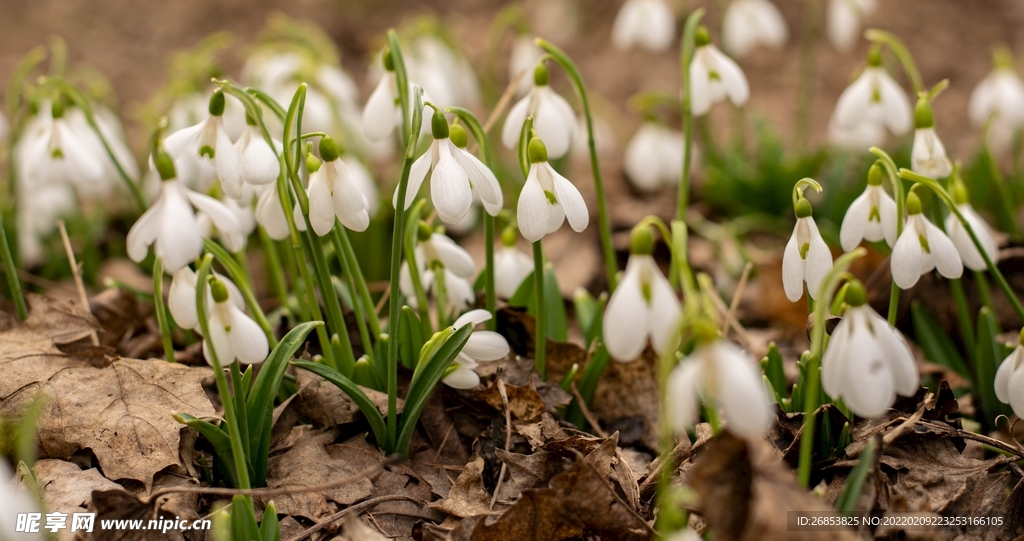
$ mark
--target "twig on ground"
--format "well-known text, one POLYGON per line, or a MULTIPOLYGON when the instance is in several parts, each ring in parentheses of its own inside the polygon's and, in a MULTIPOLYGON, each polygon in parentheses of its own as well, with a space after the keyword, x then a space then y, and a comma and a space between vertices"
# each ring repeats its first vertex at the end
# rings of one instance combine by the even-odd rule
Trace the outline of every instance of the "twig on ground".
POLYGON ((334 514, 299 534, 286 541, 300 541, 351 513, 355 512, 360 513, 365 510, 373 507, 380 503, 398 500, 406 500, 415 503, 420 503, 420 501, 410 496, 393 494, 371 499, 351 506, 334 514))
MULTIPOLYGON (((76 260, 64 222, 63 220, 58 220, 58 224, 62 239, 63 244, 73 275, 75 286, 84 312, 91 316, 91 312, 87 295, 85 289, 81 274, 81 269, 76 260)), ((98 334, 94 329, 90 334, 92 345, 99 346, 98 334)))
POLYGON ((607 438, 609 436, 606 431, 603 430, 594 414, 589 409, 578 389, 574 380, 570 384, 570 391, 572 395, 576 400, 581 412, 585 418, 597 435, 603 438, 607 438))
MULTIPOLYGON (((502 399, 506 428, 506 437, 504 445, 504 450, 509 453, 510 442, 512 434, 511 423, 510 410, 506 386, 500 374, 496 379, 496 384, 502 399)), ((493 510, 496 501, 507 470, 507 464, 502 462, 498 478, 489 506, 489 510, 493 510)))

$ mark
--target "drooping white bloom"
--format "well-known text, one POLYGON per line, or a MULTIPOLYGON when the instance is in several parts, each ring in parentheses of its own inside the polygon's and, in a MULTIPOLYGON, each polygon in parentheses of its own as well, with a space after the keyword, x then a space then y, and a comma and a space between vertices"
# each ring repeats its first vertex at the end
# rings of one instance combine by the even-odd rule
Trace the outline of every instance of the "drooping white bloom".
MULTIPOLYGON (((241 179, 246 183, 253 185, 264 185, 274 183, 278 178, 280 171, 280 163, 274 150, 266 140, 258 127, 254 125, 248 125, 236 143, 236 151, 241 162, 241 179)), ((275 140, 274 145, 280 149, 281 143, 275 140)))
MULTIPOLYGON (((210 100, 210 114, 201 122, 170 134, 164 141, 164 147, 167 152, 176 162, 186 156, 195 160, 205 160, 212 164, 217 177, 226 195, 237 200, 242 195, 242 178, 240 157, 224 126, 223 115, 225 104, 224 93, 217 91, 210 100)), ((203 180, 199 180, 200 186, 207 183, 203 180)))
POLYGON ((17 541, 43 541, 48 539, 44 534, 46 521, 39 504, 35 499, 16 478, 5 460, 0 460, 0 502, 3 502, 4 513, 0 513, 0 532, 4 532, 4 540, 17 541), (19 523, 19 515, 23 521, 25 515, 30 513, 39 515, 38 527, 35 532, 17 531, 20 524, 24 530, 24 525, 19 523))
POLYGON ((674 37, 676 21, 674 12, 665 0, 627 0, 620 9, 613 24, 612 33, 612 43, 617 49, 628 50, 637 47, 643 48, 653 52, 661 52, 668 48, 672 43, 674 37))
POLYGON ((457 106, 470 108, 480 102, 480 89, 476 74, 465 57, 454 50, 441 39, 433 35, 421 35, 413 40, 409 47, 404 51, 407 70, 409 78, 417 82, 431 98, 432 102, 442 107, 457 106))
POLYGON ((868 65, 862 73, 841 95, 837 103, 833 118, 837 130, 844 132, 865 124, 883 126, 896 136, 906 134, 912 126, 912 111, 910 102, 905 92, 881 66, 881 59, 872 54, 868 65))
POLYGON ((376 215, 380 205, 380 199, 378 185, 372 174, 358 157, 351 154, 343 154, 340 158, 341 162, 345 164, 351 174, 351 178, 361 193, 366 197, 367 203, 367 211, 371 218, 376 215))
POLYGON ((235 215, 225 207, 223 203, 211 197, 190 190, 174 177, 170 158, 157 160, 163 179, 160 195, 150 208, 138 219, 129 232, 126 240, 128 256, 138 263, 146 257, 149 245, 153 245, 155 254, 163 263, 164 269, 173 274, 201 254, 203 246, 203 238, 193 207, 207 215, 220 232, 241 233, 241 227, 235 215))
MULTIPOLYGON (((461 247, 445 235, 438 233, 433 233, 422 239, 414 251, 414 258, 423 288, 438 293, 438 287, 443 286, 450 309, 463 310, 475 299, 470 281, 475 271, 475 266, 471 256, 461 247), (444 269, 439 276, 437 269, 444 269), (438 284, 442 279, 444 284, 438 284)), ((399 280, 400 291, 407 298, 410 305, 415 309, 419 306, 407 259, 400 267, 399 280)))
MULTIPOLYGON (((308 190, 309 218, 314 232, 321 237, 333 230, 336 217, 346 227, 355 231, 364 231, 369 225, 369 201, 359 188, 353 174, 340 158, 340 150, 336 142, 331 137, 323 137, 319 145, 320 154, 324 161, 316 171, 310 174, 308 190)), ((296 223, 305 222, 299 214, 296 219, 296 223)))
POLYGON ((683 168, 684 140, 682 134, 653 121, 646 121, 637 131, 626 147, 624 157, 624 169, 628 177, 639 190, 646 192, 653 192, 663 187, 676 186, 680 183, 683 168))
POLYGON ((394 131, 396 124, 396 117, 401 120, 401 112, 395 74, 392 70, 386 70, 382 75, 377 85, 366 102, 362 115, 362 128, 368 139, 375 141, 384 140, 394 131))
POLYGON ((227 197, 222 202, 229 212, 234 215, 239 225, 239 231, 222 231, 217 228, 209 216, 201 210, 197 214, 197 222, 202 238, 210 238, 216 234, 225 248, 233 253, 240 253, 246 246, 249 235, 255 231, 256 223, 253 207, 249 203, 243 204, 238 200, 227 197))
POLYGON ((774 417, 762 380, 762 375, 755 361, 739 347, 723 339, 718 340, 699 346, 674 368, 667 381, 667 404, 670 421, 677 432, 682 432, 698 420, 700 400, 714 402, 725 419, 729 430, 742 437, 751 438, 759 437, 769 429, 774 417))
POLYGON ((822 360, 821 373, 823 388, 830 396, 841 399, 858 416, 868 418, 880 416, 894 403, 896 395, 913 396, 919 387, 918 374, 912 353, 899 331, 893 328, 864 301, 863 287, 858 284, 859 290, 856 295, 851 295, 852 289, 847 292, 847 310, 833 332, 822 360))
MULTIPOLYGON (((486 362, 498 360, 504 358, 509 354, 510 348, 506 339, 496 332, 484 330, 474 330, 465 345, 452 364, 452 368, 442 380, 448 386, 459 389, 470 389, 476 387, 480 382, 479 375, 474 371, 479 362, 486 362)), ((458 318, 453 325, 456 330, 468 324, 474 326, 491 319, 491 315, 487 310, 477 309, 466 313, 458 318)))
POLYGON ((806 282, 809 295, 812 299, 816 297, 822 281, 832 266, 832 258, 830 250, 822 238, 811 213, 810 205, 802 197, 797 206, 798 218, 792 235, 783 253, 782 271, 784 290, 787 298, 794 303, 802 297, 804 283, 806 282))
POLYGON ((526 93, 532 86, 531 71, 541 59, 544 53, 535 43, 533 37, 527 34, 521 34, 516 36, 512 44, 509 60, 509 81, 515 80, 519 76, 519 81, 515 95, 520 96, 526 93))
POLYGON ((533 262, 532 258, 515 247, 506 245, 495 252, 494 260, 495 291, 498 297, 507 299, 511 298, 522 284, 525 279, 533 273, 533 262))
POLYGON ((788 38, 788 30, 785 20, 777 7, 768 0, 734 0, 728 5, 723 18, 722 43, 728 53, 738 58, 744 56, 757 46, 763 44, 772 48, 781 48, 788 38))
MULTIPOLYGON (((414 162, 410 172, 405 201, 406 208, 411 206, 424 180, 429 175, 431 179, 431 200, 441 220, 448 224, 460 222, 469 213, 474 197, 478 197, 489 214, 496 216, 504 205, 501 189, 493 172, 473 155, 453 143, 449 136, 449 127, 443 115, 436 111, 432 119, 432 131, 434 139, 427 151, 414 162)), ((393 204, 397 207, 397 189, 393 197, 393 204)))
POLYGON ((576 116, 568 102, 548 85, 548 71, 542 64, 538 64, 534 72, 534 86, 529 93, 514 105, 510 110, 502 130, 502 140, 507 149, 517 148, 523 126, 528 116, 533 116, 533 128, 548 147, 549 155, 553 158, 563 157, 568 151, 577 128, 576 116))
POLYGON ((852 202, 843 220, 840 231, 840 240, 843 250, 847 252, 852 251, 865 239, 871 242, 885 240, 890 247, 895 245, 897 238, 897 219, 896 203, 885 191, 881 184, 881 172, 876 164, 869 174, 869 181, 865 191, 852 202))
POLYGON ((848 51, 852 49, 859 35, 862 19, 867 15, 873 12, 876 6, 876 0, 830 0, 827 13, 827 35, 834 46, 841 51, 848 51))
POLYGON ((283 240, 289 236, 290 231, 276 185, 264 185, 257 188, 258 197, 255 212, 255 218, 257 223, 264 228, 270 238, 274 240, 283 240))
POLYGON ((1017 417, 1024 418, 1024 344, 1024 338, 1022 338, 1012 353, 1003 360, 997 370, 994 381, 994 388, 997 398, 1002 402, 1010 405, 1017 417))
POLYGON ((17 193, 18 206, 17 219, 18 248, 21 263, 26 266, 33 266, 43 262, 45 255, 43 241, 55 232, 59 218, 72 214, 77 208, 79 204, 71 187, 63 184, 54 184, 39 184, 32 187, 20 186, 17 193))
POLYGON ((106 175, 106 163, 109 159, 98 138, 87 123, 74 121, 76 116, 83 115, 77 108, 68 110, 58 101, 49 106, 52 114, 38 114, 28 122, 16 148, 16 164, 24 164, 19 169, 22 173, 21 177, 24 184, 63 184, 73 187, 78 194, 93 197, 103 196, 109 192, 112 180, 106 175))
POLYGON ((744 105, 749 98, 750 90, 746 77, 737 64, 712 44, 706 30, 701 29, 696 37, 698 45, 690 65, 690 89, 691 109, 694 116, 701 116, 710 111, 711 106, 727 97, 737 107, 744 105))
POLYGON ((908 289, 914 286, 922 275, 934 269, 947 278, 953 279, 961 277, 963 270, 963 264, 955 246, 946 234, 927 219, 921 211, 920 202, 915 193, 910 193, 907 199, 908 216, 902 233, 895 244, 891 257, 891 271, 894 282, 902 289, 908 289))
MULTIPOLYGON (((969 234, 955 214, 950 213, 947 217, 945 223, 945 229, 965 266, 973 270, 985 270, 986 266, 984 259, 971 239, 969 234)), ((969 203, 965 202, 957 205, 957 208, 964 217, 980 242, 985 252, 993 263, 997 262, 998 250, 995 240, 988 225, 969 203)))
POLYGON ((983 126, 993 114, 998 114, 995 122, 1003 122, 1014 127, 1024 126, 1024 83, 1013 70, 1012 66, 998 66, 978 84, 972 93, 969 102, 968 111, 971 122, 977 126, 983 126))
POLYGON ((209 340, 203 340, 204 356, 212 366, 212 357, 209 349, 211 342, 221 366, 227 366, 237 360, 242 364, 253 364, 263 362, 269 353, 269 342, 262 329, 233 302, 225 285, 217 279, 210 284, 209 290, 214 302, 206 307, 208 320, 209 340))
POLYGON ((538 136, 530 141, 529 150, 531 164, 527 180, 520 194, 517 209, 517 221, 522 236, 531 243, 559 229, 564 221, 568 220, 571 227, 577 232, 583 231, 589 223, 589 214, 582 196, 572 183, 552 168, 547 160, 547 154, 538 136))
POLYGON ((911 159, 912 170, 923 175, 936 179, 942 179, 952 174, 952 164, 946 154, 944 146, 936 133, 934 127, 917 128, 914 135, 911 159))
POLYGON ((850 126, 844 127, 839 126, 833 113, 828 126, 828 138, 831 144, 839 148, 855 152, 867 152, 871 147, 883 144, 886 137, 886 128, 882 123, 864 122, 850 126))
POLYGON ((680 304, 671 286, 658 267, 652 256, 636 253, 630 256, 621 281, 609 300, 603 318, 604 339, 607 350, 618 361, 632 361, 641 354, 650 336, 651 343, 657 353, 663 353, 675 347, 678 341, 678 330, 682 313, 680 304))
MULTIPOLYGON (((200 329, 199 319, 196 301, 197 275, 190 267, 186 266, 173 273, 172 280, 168 292, 167 308, 175 322, 181 329, 200 329)), ((245 310, 245 302, 240 292, 232 281, 218 273, 213 273, 227 288, 229 301, 241 310, 245 310)), ((209 310, 214 304, 213 297, 208 288, 207 293, 206 309, 209 310)))

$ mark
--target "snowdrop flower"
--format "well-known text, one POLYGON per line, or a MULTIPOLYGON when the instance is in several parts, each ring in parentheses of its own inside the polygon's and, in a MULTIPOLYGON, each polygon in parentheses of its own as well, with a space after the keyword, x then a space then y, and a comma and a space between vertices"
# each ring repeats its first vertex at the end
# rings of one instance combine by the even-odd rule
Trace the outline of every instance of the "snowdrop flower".
POLYGON ((209 215, 201 211, 197 213, 197 223, 202 237, 209 238, 216 234, 226 249, 233 253, 240 253, 246 246, 249 235, 255 231, 256 223, 254 212, 250 203, 243 204, 238 200, 228 197, 222 201, 229 212, 234 215, 239 225, 239 231, 222 231, 216 228, 209 215))
MULTIPOLYGON (((950 190, 958 211, 963 215, 968 224, 979 240, 985 253, 992 262, 997 262, 998 251, 996 243, 989 226, 973 208, 968 201, 966 189, 961 181, 957 178, 950 190)), ((947 217, 945 223, 945 229, 966 267, 978 271, 986 269, 985 261, 969 234, 955 214, 951 213, 947 217)))
POLYGON ((226 195, 236 199, 241 197, 242 187, 241 164, 239 155, 224 127, 223 118, 225 99, 223 92, 218 90, 211 96, 209 104, 209 116, 199 123, 171 134, 164 141, 164 147, 168 154, 177 161, 187 155, 194 159, 211 161, 226 195))
POLYGON ((871 242, 885 241, 891 247, 895 245, 897 238, 897 211, 895 201, 887 194, 882 186, 883 179, 881 167, 877 162, 869 170, 866 190, 851 203, 843 220, 840 231, 840 242, 844 251, 848 252, 853 250, 865 239, 871 242))
POLYGON ((626 147, 624 157, 624 169, 634 186, 644 192, 653 192, 663 187, 678 186, 682 174, 684 154, 684 140, 682 134, 654 121, 647 120, 637 131, 626 147))
POLYGON ((738 58, 744 56, 758 45, 763 44, 773 48, 779 48, 784 45, 788 37, 787 25, 778 8, 768 0, 733 0, 726 9, 723 20, 722 41, 725 51, 738 58))
POLYGON ((841 51, 848 51, 852 49, 858 37, 862 19, 867 15, 873 12, 876 6, 876 0, 830 0, 827 15, 827 35, 834 46, 841 51))
POLYGON ((631 254, 621 281, 609 300, 603 318, 604 339, 607 350, 617 361, 633 361, 643 352, 649 337, 655 350, 660 354, 673 350, 678 344, 678 331, 682 313, 680 304, 671 285, 661 272, 652 256, 654 244, 649 226, 641 224, 634 228, 631 238, 631 254))
MULTIPOLYGON (((190 268, 186 266, 173 273, 171 284, 168 291, 167 307, 176 324, 180 327, 186 329, 200 329, 199 319, 196 302, 197 274, 190 268)), ((229 300, 240 310, 245 310, 244 299, 234 283, 218 273, 213 273, 227 288, 229 300)), ((214 304, 214 300, 208 288, 206 305, 208 311, 214 304)))
MULTIPOLYGON (((279 193, 275 185, 265 185, 257 188, 258 195, 255 213, 256 222, 264 228, 270 238, 274 240, 282 240, 290 236, 290 229, 279 197, 279 193)), ((298 227, 299 221, 295 221, 298 227)), ((304 220, 302 222, 304 228, 304 220)))
POLYGON ((944 147, 935 130, 934 116, 931 107, 926 98, 922 97, 915 108, 915 131, 911 158, 912 170, 923 175, 936 179, 948 177, 952 172, 952 164, 947 155, 944 147))
POLYGON ((832 397, 841 399, 858 416, 868 418, 879 417, 894 403, 896 395, 913 396, 919 388, 919 379, 913 356, 902 335, 892 327, 867 304, 864 288, 858 281, 851 281, 845 297, 847 308, 843 317, 834 330, 822 359, 821 372, 823 390, 832 397))
POLYGON ((749 85, 745 76, 737 64, 712 44, 707 29, 701 26, 696 33, 695 39, 696 49, 690 65, 690 97, 693 116, 701 116, 709 112, 712 105, 728 97, 734 106, 740 107, 745 104, 749 97, 749 85))
MULTIPOLYGON (((475 370, 479 362, 487 362, 503 359, 509 354, 510 348, 508 343, 504 337, 496 332, 484 330, 474 330, 442 380, 448 386, 459 389, 470 389, 479 385, 480 379, 475 370)), ((487 310, 477 309, 466 313, 458 318, 453 325, 456 330, 468 324, 474 326, 491 319, 492 315, 487 310)))
POLYGON ((774 417, 762 380, 762 374, 755 361, 739 347, 721 338, 717 338, 700 344, 672 370, 667 382, 667 404, 670 420, 677 432, 682 432, 698 420, 700 400, 714 402, 727 422, 728 429, 738 435, 747 438, 757 438, 769 429, 774 417))
POLYGON ((79 203, 70 185, 52 183, 29 186, 19 186, 17 193, 17 221, 18 247, 21 263, 26 266, 32 266, 42 263, 45 257, 43 240, 54 233, 60 218, 74 213, 79 203))
POLYGON ((1024 330, 1022 330, 1018 345, 1011 354, 1004 359, 998 368, 995 376, 994 389, 997 397, 1001 402, 1011 405, 1014 413, 1017 417, 1024 418, 1024 330))
POLYGON ((18 161, 25 164, 23 180, 28 183, 58 183, 74 187, 79 194, 91 196, 101 196, 107 194, 111 185, 105 173, 107 157, 98 140, 87 124, 72 121, 72 110, 66 110, 62 100, 58 99, 49 105, 50 115, 38 114, 27 124, 24 134, 18 144, 18 161))
POLYGON ((512 44, 509 62, 509 80, 511 81, 518 77, 520 77, 516 92, 517 97, 523 95, 531 88, 530 71, 541 59, 544 53, 535 43, 533 37, 527 34, 521 34, 516 36, 512 44))
MULTIPOLYGON (((327 234, 334 228, 336 217, 346 227, 355 231, 365 231, 369 224, 369 201, 359 188, 352 173, 340 157, 340 150, 333 138, 326 136, 320 139, 319 150, 323 163, 314 171, 310 173, 308 190, 309 218, 314 232, 321 237, 327 234)), ((304 219, 299 215, 296 219, 296 224, 302 222, 304 227, 304 219)))
MULTIPOLYGON (((464 146, 466 138, 464 129, 460 127, 451 130, 441 110, 435 110, 431 122, 433 141, 427 151, 415 161, 410 172, 405 201, 406 208, 410 207, 428 173, 431 178, 431 200, 441 220, 448 224, 457 223, 466 217, 472 205, 474 197, 478 197, 489 214, 496 217, 503 205, 502 192, 495 175, 477 158, 453 142, 453 138, 464 146)), ((397 189, 392 202, 397 207, 397 189)))
POLYGON ((997 50, 994 56, 994 70, 980 82, 971 94, 968 109, 971 122, 979 127, 985 124, 993 114, 998 114, 995 120, 1016 128, 1024 125, 1024 84, 1013 69, 1013 60, 1005 50, 997 50))
POLYGON ((35 499, 15 477, 14 473, 10 468, 5 460, 0 460, 0 500, 4 505, 4 512, 0 514, 0 531, 4 532, 4 540, 19 541, 44 541, 48 539, 44 534, 45 521, 39 504, 35 499), (40 514, 39 532, 17 532, 19 515, 23 515, 29 513, 40 514))
MULTIPOLYGON (((383 57, 384 71, 367 101, 362 113, 362 126, 364 134, 372 142, 383 141, 393 133, 396 127, 402 123, 400 96, 397 87, 397 81, 392 57, 388 49, 384 50, 383 57)), ((423 100, 428 102, 430 94, 424 89, 423 100)), ((409 83, 410 95, 414 86, 410 79, 409 83)), ((424 131, 428 128, 425 122, 422 127, 424 131)), ((428 112, 424 107, 424 116, 428 112)))
MULTIPOLYGON (((275 183, 280 173, 280 163, 274 149, 267 142, 255 121, 247 116, 247 126, 236 143, 236 151, 241 161, 241 180, 251 185, 263 185, 275 183)), ((281 144, 275 140, 274 146, 280 148, 281 144)))
POLYGON ((128 255, 133 261, 140 262, 146 257, 149 245, 153 245, 156 257, 161 260, 166 271, 174 273, 199 256, 203 248, 203 240, 193 207, 207 215, 221 232, 236 233, 242 229, 236 217, 219 200, 190 190, 176 179, 173 162, 166 152, 160 151, 154 161, 162 179, 160 195, 154 203, 136 222, 129 231, 126 241, 128 255))
POLYGON ((812 299, 816 298, 821 282, 832 266, 832 258, 830 250, 822 238, 813 218, 811 204, 800 195, 795 208, 797 220, 793 233, 785 249, 783 256, 782 269, 784 290, 788 299, 794 303, 803 296, 803 286, 806 281, 808 293, 812 299))
POLYGON ((652 52, 660 52, 666 50, 672 43, 674 37, 676 21, 674 12, 665 0, 627 0, 620 9, 613 24, 612 33, 612 43, 617 49, 628 50, 634 47, 640 47, 652 52))
POLYGON ((589 224, 589 214, 582 196, 573 184, 550 166, 545 145, 539 137, 533 137, 530 142, 528 151, 531 164, 527 180, 520 194, 517 210, 517 219, 520 231, 523 237, 530 242, 536 242, 546 235, 558 230, 566 219, 575 232, 582 232, 589 224))
POLYGON ((549 86, 549 72, 543 63, 538 63, 534 71, 534 86, 527 95, 514 105, 510 110, 502 130, 502 140, 507 149, 517 148, 523 126, 528 116, 534 117, 533 128, 539 137, 548 145, 550 157, 557 158, 564 156, 568 151, 577 127, 576 116, 568 102, 549 86))
POLYGON ((831 144, 838 148, 854 152, 864 152, 871 147, 883 144, 886 136, 886 130, 884 124, 869 122, 863 122, 850 126, 840 127, 833 113, 828 126, 828 138, 831 144))
POLYGON ((466 58, 454 50, 442 40, 433 35, 425 34, 414 39, 406 53, 406 62, 409 78, 416 81, 432 99, 434 103, 444 106, 456 106, 469 107, 480 102, 480 90, 476 75, 466 58))
POLYGON ((495 291, 498 296, 507 299, 512 298, 523 282, 533 271, 533 261, 531 257, 516 248, 516 231, 510 227, 504 230, 502 234, 502 247, 494 254, 494 265, 495 291))
POLYGON ((869 54, 868 65, 857 79, 843 91, 837 103, 833 118, 837 130, 847 131, 865 124, 882 125, 897 137, 910 131, 912 120, 912 109, 908 98, 903 90, 882 67, 880 53, 873 49, 869 54))
POLYGON ((208 328, 210 335, 203 343, 204 356, 212 366, 212 356, 209 348, 211 343, 221 365, 226 366, 237 360, 242 364, 252 364, 264 362, 269 353, 269 345, 268 340, 262 329, 231 300, 229 290, 221 280, 215 277, 210 280, 209 291, 214 301, 212 306, 207 306, 208 328))
MULTIPOLYGON (((471 256, 466 251, 445 235, 432 232, 429 227, 421 223, 419 230, 419 243, 414 252, 414 262, 419 273, 422 287, 431 290, 435 296, 439 293, 438 287, 443 286, 449 307, 458 310, 468 307, 475 297, 469 280, 475 272, 475 266, 471 256)), ((413 308, 419 308, 408 260, 400 266, 399 281, 400 290, 413 308)))
POLYGON ((903 230, 894 247, 891 256, 891 271, 894 282, 902 289, 908 289, 914 286, 922 275, 934 269, 938 270, 941 275, 951 279, 959 278, 963 272, 963 263, 952 241, 923 215, 920 198, 912 191, 907 195, 906 206, 908 216, 903 230))

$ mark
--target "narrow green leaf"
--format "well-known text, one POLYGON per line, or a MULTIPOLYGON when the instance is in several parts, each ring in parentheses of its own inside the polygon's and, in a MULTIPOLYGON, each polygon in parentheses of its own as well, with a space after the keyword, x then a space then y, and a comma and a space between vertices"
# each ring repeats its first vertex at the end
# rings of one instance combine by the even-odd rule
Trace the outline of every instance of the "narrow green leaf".
POLYGON ((384 419, 377 407, 353 381, 336 371, 325 365, 304 361, 294 361, 290 364, 314 373, 333 383, 354 401, 366 418, 380 446, 387 449, 386 431, 384 419))
POLYGON ((255 541, 261 538, 260 529, 256 519, 252 499, 249 497, 241 495, 235 495, 232 499, 232 508, 231 512, 232 524, 232 538, 235 540, 250 540, 255 541))
POLYGON ((865 481, 873 466, 876 447, 876 441, 872 439, 867 442, 865 449, 862 452, 858 462, 849 475, 843 487, 841 494, 836 503, 836 508, 842 515, 847 516, 851 515, 862 492, 865 481))
POLYGON ((586 345, 590 345, 600 332, 601 320, 604 304, 604 299, 599 300, 595 298, 586 290, 580 289, 573 296, 574 311, 577 323, 584 335, 586 345))
POLYGON ((782 399, 786 397, 786 380, 784 370, 782 357, 775 342, 770 342, 767 354, 761 362, 763 370, 769 381, 775 393, 777 400, 781 403, 782 399))
POLYGON ((972 381, 974 379, 963 358, 947 334, 938 323, 928 310, 923 308, 918 301, 913 301, 911 311, 915 333, 916 341, 921 348, 926 358, 930 361, 953 371, 972 381))
POLYGON ((209 440, 214 449, 215 453, 222 463, 228 472, 231 479, 232 486, 238 486, 237 472, 234 464, 230 441, 230 437, 225 430, 204 420, 199 419, 191 415, 183 413, 179 413, 174 415, 177 421, 194 429, 209 440))
POLYGON ((410 370, 414 370, 418 360, 420 350, 424 343, 424 339, 421 324, 414 311, 408 306, 403 306, 401 310, 401 316, 402 320, 399 326, 399 357, 403 365, 410 370))
POLYGON ((260 537, 261 541, 280 541, 279 521, 278 520, 276 505, 273 501, 269 501, 265 509, 263 516, 263 521, 260 525, 260 537))
MULTIPOLYGON (((577 384, 577 388, 582 398, 589 404, 595 395, 597 386, 610 360, 610 356, 603 344, 600 344, 583 369, 577 384)), ((574 399, 567 416, 572 423, 581 428, 587 424, 582 410, 574 399)))
POLYGON ((441 379, 455 358, 461 351, 473 331, 473 327, 469 325, 464 325, 450 335, 431 357, 426 359, 412 379, 406 398, 401 420, 398 438, 394 450, 404 455, 408 453, 408 448, 419 416, 432 390, 441 379))
MULTIPOLYGON (((545 271, 544 290, 545 308, 547 337, 556 340, 563 341, 567 340, 568 326, 568 316, 555 274, 551 266, 547 264, 545 271)), ((533 273, 531 272, 525 279, 509 301, 509 306, 526 307, 528 313, 532 315, 536 314, 533 273)))

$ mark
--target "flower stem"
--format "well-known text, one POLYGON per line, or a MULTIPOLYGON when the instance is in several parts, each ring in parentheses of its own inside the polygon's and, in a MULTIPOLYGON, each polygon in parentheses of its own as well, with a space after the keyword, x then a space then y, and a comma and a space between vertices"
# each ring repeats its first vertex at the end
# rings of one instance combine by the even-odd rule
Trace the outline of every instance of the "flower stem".
POLYGON ((171 363, 175 363, 175 357, 171 335, 167 309, 163 297, 163 266, 160 258, 155 258, 153 268, 153 284, 154 288, 153 295, 156 316, 166 360, 171 363))
MULTIPOLYGON (((399 274, 402 251, 402 238, 405 231, 406 197, 411 166, 415 158, 416 146, 422 120, 422 89, 415 87, 413 98, 412 125, 409 133, 413 135, 409 138, 406 148, 401 175, 398 183, 394 225, 392 234, 389 312, 389 331, 387 369, 387 391, 388 395, 387 432, 390 446, 397 440, 397 397, 398 341, 400 321, 400 299, 399 274)), ((400 53, 396 53, 397 39, 392 30, 389 34, 389 41, 395 41, 391 51, 394 56, 396 73, 400 70, 404 75, 404 67, 400 61, 400 53)), ((415 261, 410 261, 410 272, 415 264, 415 261)))
POLYGON ((804 414, 800 448, 798 472, 800 484, 805 487, 809 485, 814 444, 815 419, 818 406, 818 396, 820 392, 820 366, 824 350, 825 332, 825 322, 835 289, 851 264, 866 253, 865 248, 858 248, 837 258, 833 267, 826 275, 819 288, 812 330, 811 345, 811 352, 808 362, 807 386, 804 392, 804 414))
POLYGON ((894 54, 902 65, 913 87, 915 97, 919 92, 926 91, 921 76, 911 55, 900 39, 893 34, 887 31, 876 29, 869 29, 865 31, 865 37, 869 40, 887 46, 894 54))
POLYGON ((613 292, 617 283, 618 265, 611 237, 611 227, 607 201, 597 152, 593 120, 586 89, 579 71, 573 61, 560 49, 553 44, 539 37, 535 43, 544 50, 563 68, 570 78, 582 105, 587 128, 589 153, 597 200, 599 220, 599 230, 609 286, 609 293, 613 292))
POLYGON ((690 14, 685 23, 680 55, 681 67, 682 121, 682 128, 684 137, 683 160, 683 168, 679 186, 676 219, 685 223, 685 216, 688 205, 690 185, 689 180, 692 161, 693 118, 691 105, 690 78, 690 68, 695 48, 695 33, 704 14, 704 8, 699 8, 690 14))
POLYGON ((534 355, 535 363, 534 369, 540 373, 542 380, 546 380, 546 325, 544 295, 544 257, 540 240, 533 243, 534 269, 535 306, 535 351, 534 355))
POLYGON ((982 257, 989 271, 995 278, 997 283, 1012 306, 1019 321, 1024 322, 1024 308, 1003 275, 982 245, 971 225, 956 206, 949 193, 935 180, 906 169, 900 169, 899 174, 900 178, 923 184, 933 190, 945 203, 949 209, 958 219, 969 235, 976 248, 982 257))
POLYGON ((27 305, 20 285, 20 281, 17 275, 17 271, 7 238, 2 218, 0 220, 0 257, 3 263, 8 285, 16 310, 17 317, 19 321, 24 321, 28 316, 27 305))
MULTIPOLYGON (((878 157, 889 178, 896 205, 896 218, 897 240, 902 233, 904 225, 904 217, 905 195, 902 182, 898 175, 898 170, 893 159, 883 150, 877 147, 871 147, 870 151, 878 157)), ((890 326, 895 326, 897 322, 900 291, 899 287, 893 281, 890 291, 890 298, 887 315, 887 320, 890 326)))
POLYGON ((972 365, 976 358, 976 338, 972 318, 971 311, 968 305, 962 282, 960 279, 949 279, 951 293, 956 307, 962 336, 967 353, 967 357, 972 360, 972 365))
POLYGON ((240 291, 254 319, 267 336, 271 348, 276 347, 277 341, 272 328, 256 298, 250 277, 245 271, 228 253, 225 249, 215 242, 209 239, 204 239, 204 245, 207 251, 213 254, 228 273, 240 291))
POLYGON ((387 31, 388 49, 392 57, 396 84, 402 117, 403 135, 403 143, 407 148, 412 140, 418 140, 418 131, 413 134, 409 109, 411 105, 409 93, 409 83, 403 55, 396 32, 392 29, 387 31))
POLYGON ((263 249, 266 262, 266 266, 270 279, 271 284, 281 306, 287 310, 288 298, 288 289, 281 261, 281 258, 276 245, 263 228, 259 226, 258 233, 263 249))
POLYGON ((445 278, 446 274, 443 266, 434 270, 435 278, 435 304, 439 329, 445 329, 448 325, 448 314, 449 310, 447 300, 447 290, 445 278))
POLYGON ((364 315, 369 322, 370 330, 375 338, 381 334, 381 325, 368 287, 357 257, 346 230, 336 225, 333 231, 334 236, 341 246, 345 258, 348 262, 350 269, 345 271, 350 280, 354 281, 359 297, 362 301, 364 315))

